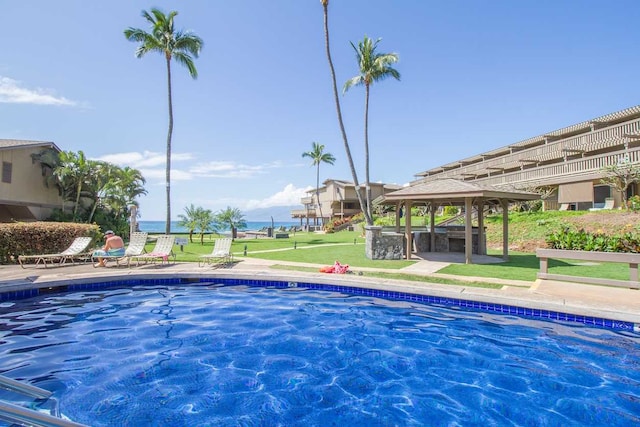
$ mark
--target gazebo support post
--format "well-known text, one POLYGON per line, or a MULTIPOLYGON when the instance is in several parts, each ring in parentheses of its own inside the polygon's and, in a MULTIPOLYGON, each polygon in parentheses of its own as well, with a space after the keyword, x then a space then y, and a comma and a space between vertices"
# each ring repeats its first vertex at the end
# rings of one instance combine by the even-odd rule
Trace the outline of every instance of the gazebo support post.
POLYGON ((469 197, 465 197, 464 201, 465 205, 465 264, 472 264, 472 199, 469 197))
POLYGON ((400 218, 401 202, 397 202, 396 204, 395 221, 395 232, 398 233, 400 232, 400 218))
POLYGON ((430 205, 430 252, 435 252, 435 212, 437 208, 437 205, 433 202, 431 202, 430 205))
POLYGON ((484 201, 481 197, 477 202, 478 220, 478 255, 486 255, 485 235, 484 226, 484 201))
POLYGON ((500 202, 502 207, 503 215, 503 260, 508 261, 509 259, 508 250, 509 244, 508 227, 509 215, 508 210, 509 204, 507 200, 501 198, 500 202))
POLYGON ((411 220, 411 212, 412 200, 405 200, 405 223, 406 245, 406 259, 409 260, 411 259, 412 249, 412 243, 411 220))

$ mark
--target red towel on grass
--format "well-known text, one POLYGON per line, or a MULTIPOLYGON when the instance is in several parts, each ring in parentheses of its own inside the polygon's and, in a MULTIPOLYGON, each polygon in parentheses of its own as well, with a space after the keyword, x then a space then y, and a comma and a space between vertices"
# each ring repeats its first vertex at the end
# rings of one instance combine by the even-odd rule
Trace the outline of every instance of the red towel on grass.
POLYGON ((339 263, 337 260, 334 265, 322 267, 319 271, 325 273, 343 274, 347 273, 349 269, 349 265, 344 264, 344 265, 339 263))

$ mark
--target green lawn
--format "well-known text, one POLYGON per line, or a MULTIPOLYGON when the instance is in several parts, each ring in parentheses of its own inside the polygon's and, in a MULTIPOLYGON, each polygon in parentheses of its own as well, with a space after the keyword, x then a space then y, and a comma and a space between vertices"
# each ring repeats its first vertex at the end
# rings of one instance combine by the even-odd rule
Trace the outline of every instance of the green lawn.
MULTIPOLYGON (((332 265, 335 261, 355 267, 365 267, 399 269, 415 263, 415 261, 391 260, 370 260, 365 256, 364 247, 364 239, 358 231, 343 231, 338 233, 322 234, 299 232, 283 239, 257 238, 236 239, 233 243, 231 249, 235 256, 244 256, 246 248, 246 256, 265 259, 326 265, 332 265)), ((182 252, 176 246, 177 261, 186 262, 197 262, 201 254, 211 254, 215 238, 220 236, 205 236, 203 244, 200 243, 199 236, 194 236, 194 242, 184 246, 182 252)), ((149 243, 146 247, 147 253, 153 249, 153 244, 149 243)), ((181 238, 188 238, 188 235, 175 235, 181 238)))
MULTIPOLYGON (((532 281, 536 280, 536 276, 539 269, 539 260, 535 254, 529 253, 509 252, 509 261, 504 263, 483 265, 477 264, 452 264, 440 270, 439 273, 457 275, 532 281)), ((549 273, 575 276, 605 278, 624 280, 629 280, 629 268, 627 264, 609 263, 587 263, 582 261, 549 259, 549 273)), ((498 255, 498 252, 488 251, 492 255, 498 255)))
MULTIPOLYGON (((402 279, 401 274, 392 272, 413 264, 416 261, 396 260, 370 260, 365 255, 364 240, 358 231, 343 231, 338 233, 322 234, 300 232, 285 239, 256 238, 237 239, 233 242, 232 251, 236 257, 243 256, 246 248, 246 256, 277 261, 308 263, 322 265, 332 265, 336 260, 353 268, 364 267, 390 269, 390 274, 402 279)), ((513 280, 534 281, 539 270, 539 261, 535 254, 529 253, 510 252, 510 261, 503 263, 482 265, 478 264, 452 264, 440 270, 439 273, 462 276, 473 276, 513 280)), ((576 261, 551 259, 549 263, 549 273, 588 277, 609 278, 623 280, 629 280, 629 265, 610 263, 593 264, 576 261)), ((204 244, 200 244, 198 236, 194 236, 194 242, 184 246, 183 251, 176 247, 177 261, 184 262, 198 262, 200 254, 211 254, 216 236, 205 236, 204 244)), ((151 243, 145 248, 150 252, 154 247, 151 243)), ((177 237, 188 237, 188 235, 177 235, 177 237)), ((499 255, 495 252, 488 251, 493 255, 499 255)))
MULTIPOLYGON (((425 276, 420 275, 390 272, 365 271, 367 272, 358 272, 359 276, 370 277, 375 277, 387 279, 405 280, 410 281, 425 282, 425 276)), ((469 281, 435 277, 430 277, 428 281, 431 283, 447 284, 463 286, 469 286, 496 289, 502 288, 503 284, 496 284, 485 282, 469 281)), ((272 266, 273 269, 296 271, 318 272, 318 268, 306 267, 302 267, 287 265, 281 265, 277 264, 272 266)))

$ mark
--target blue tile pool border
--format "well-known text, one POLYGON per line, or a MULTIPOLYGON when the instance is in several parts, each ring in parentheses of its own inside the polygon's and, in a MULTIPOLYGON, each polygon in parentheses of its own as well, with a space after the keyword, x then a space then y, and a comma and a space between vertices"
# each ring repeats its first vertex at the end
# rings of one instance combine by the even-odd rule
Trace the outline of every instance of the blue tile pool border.
POLYGON ((456 298, 434 296, 395 291, 383 290, 340 285, 331 285, 297 281, 293 282, 270 280, 237 279, 225 278, 204 278, 174 277, 170 278, 156 278, 117 280, 110 280, 102 282, 76 283, 48 288, 35 288, 16 291, 0 292, 0 302, 19 300, 57 292, 66 292, 89 291, 115 287, 149 285, 178 285, 204 283, 212 283, 225 286, 237 286, 266 287, 282 289, 291 288, 299 288, 342 293, 352 295, 357 295, 427 304, 461 308, 494 313, 498 313, 542 320, 573 322, 595 327, 622 330, 634 331, 637 326, 631 322, 622 321, 590 316, 570 314, 561 312, 494 303, 482 302, 456 298))

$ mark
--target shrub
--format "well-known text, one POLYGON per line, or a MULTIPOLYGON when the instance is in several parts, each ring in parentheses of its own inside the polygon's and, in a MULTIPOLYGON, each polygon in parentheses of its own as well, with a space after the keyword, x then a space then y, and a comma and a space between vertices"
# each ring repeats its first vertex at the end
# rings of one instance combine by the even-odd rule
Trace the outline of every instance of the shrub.
POLYGON ((576 231, 565 229, 552 233, 547 236, 546 242, 549 247, 553 249, 578 250, 589 251, 616 252, 640 253, 640 235, 629 232, 619 235, 609 236, 603 233, 592 233, 581 230, 576 231))
POLYGON ((334 231, 334 222, 330 222, 326 224, 325 223, 324 230, 327 233, 333 233, 334 231))
POLYGON ((450 216, 454 216, 458 215, 459 211, 458 207, 454 206, 445 206, 443 209, 443 215, 450 216))
POLYGON ((93 224, 63 223, 57 222, 18 222, 14 223, 0 223, 0 263, 16 262, 18 255, 28 255, 52 253, 56 253, 67 248, 76 237, 85 236, 93 237, 96 242, 100 236, 99 226, 93 224))
POLYGON ((629 209, 635 212, 636 212, 640 211, 640 197, 639 195, 635 195, 630 198, 629 198, 627 202, 628 206, 629 209))

